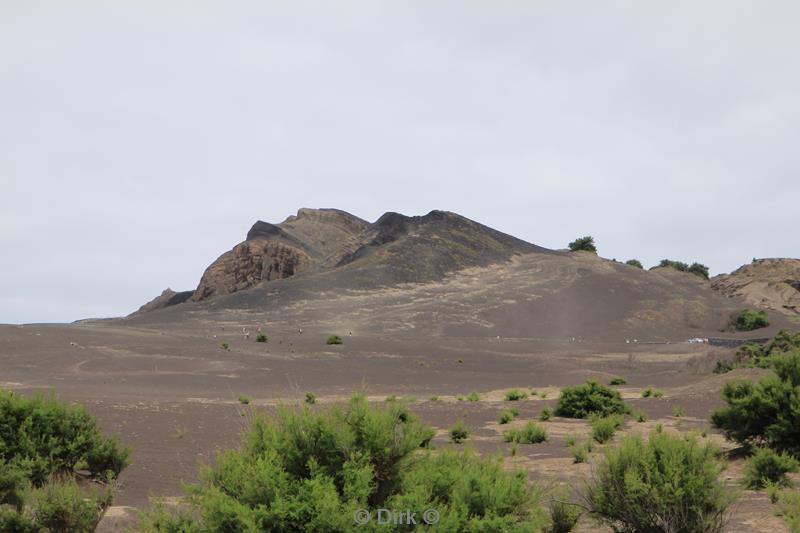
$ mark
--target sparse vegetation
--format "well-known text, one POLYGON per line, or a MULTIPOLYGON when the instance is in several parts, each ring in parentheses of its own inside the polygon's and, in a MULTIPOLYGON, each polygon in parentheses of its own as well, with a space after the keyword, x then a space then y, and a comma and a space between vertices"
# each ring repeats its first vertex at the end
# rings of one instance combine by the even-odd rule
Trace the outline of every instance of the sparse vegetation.
POLYGON ((700 445, 692 438, 684 436, 672 436, 666 433, 652 433, 647 441, 637 435, 625 437, 618 447, 609 447, 586 491, 585 497, 592 515, 616 531, 681 532, 718 532, 722 530, 732 497, 718 477, 724 466, 716 459, 716 451, 711 445, 700 445))
POLYGON ((568 247, 572 251, 582 251, 597 252, 597 250, 593 237, 589 236, 584 236, 586 237, 581 237, 569 243, 568 247))
POLYGON ((682 406, 678 405, 677 405, 673 407, 672 412, 673 417, 680 418, 684 416, 684 410, 682 406))
POLYGON ((473 391, 467 395, 467 400, 471 402, 477 402, 481 400, 480 396, 477 392, 473 391))
POLYGON ((680 271, 694 274, 707 280, 709 279, 709 268, 701 263, 695 262, 690 265, 684 262, 665 259, 659 263, 658 267, 666 267, 673 268, 680 271))
POLYGON ((645 412, 641 411, 637 411, 633 413, 634 418, 638 423, 642 423, 647 422, 648 418, 647 414, 645 412))
POLYGON ((555 411, 555 415, 572 418, 585 418, 593 414, 604 416, 615 414, 622 414, 630 412, 630 407, 624 403, 619 392, 595 381, 590 380, 583 384, 562 388, 555 411))
POLYGON ((339 345, 343 344, 343 342, 342 338, 338 335, 332 334, 327 338, 326 343, 328 345, 339 345))
POLYGON ((754 454, 749 458, 745 469, 744 482, 747 487, 754 489, 761 489, 771 484, 776 486, 787 487, 791 485, 786 473, 797 472, 800 465, 797 459, 785 452, 777 452, 768 448, 756 448, 754 454))
POLYGON ((738 367, 761 368, 768 368, 773 365, 774 360, 781 358, 787 354, 800 349, 800 332, 792 333, 785 330, 780 330, 771 341, 764 345, 749 343, 742 345, 737 351, 733 359, 717 361, 714 373, 721 374, 738 367))
POLYGON ((538 415, 538 419, 541 421, 547 421, 551 418, 552 414, 552 409, 548 406, 544 406, 538 415))
POLYGON ((800 491, 796 490, 791 491, 783 490, 777 493, 776 503, 778 507, 777 514, 785 520, 789 526, 792 533, 800 533, 800 491))
POLYGON ((622 377, 617 376, 612 378, 609 382, 609 385, 613 386, 624 385, 627 383, 626 379, 622 377))
POLYGON ((630 259, 625 262, 626 265, 632 266, 641 269, 643 269, 643 265, 639 260, 635 259, 630 259))
POLYGON ((240 395, 238 398, 239 403, 243 405, 246 405, 250 404, 251 400, 249 396, 245 395, 240 395))
POLYGON ((498 421, 501 424, 506 424, 514 420, 519 415, 519 411, 515 408, 511 408, 503 411, 500 413, 498 421))
POLYGON ((587 441, 576 445, 572 447, 572 452, 574 463, 583 463, 587 461, 591 452, 592 452, 593 448, 591 441, 587 441))
POLYGON ((533 421, 529 421, 523 426, 516 428, 511 428, 503 433, 504 439, 507 442, 511 442, 525 444, 533 444, 543 442, 547 440, 547 431, 533 421))
POLYGON ((591 434, 592 438, 598 443, 603 444, 609 441, 613 436, 618 428, 620 428, 624 423, 624 418, 620 415, 612 415, 605 417, 592 417, 591 424, 592 429, 591 434))
POLYGON ((222 342, 220 346, 222 348, 220 349, 226 350, 226 351, 230 349, 230 347, 229 343, 226 342, 222 342))
POLYGON ((740 379, 729 381, 724 386, 722 394, 727 406, 712 413, 711 420, 714 425, 723 430, 726 437, 747 446, 767 446, 779 451, 786 451, 796 457, 800 457, 800 379, 800 350, 790 355, 774 359, 775 375, 766 376, 757 382, 740 379))
POLYGON ((433 402, 440 401, 440 397, 437 395, 430 395, 428 399, 433 402))
POLYGON ((651 397, 656 398, 660 398, 664 396, 663 390, 649 386, 641 392, 641 396, 644 398, 649 398, 651 397))
POLYGON ((262 332, 259 332, 256 337, 256 342, 263 343, 267 342, 269 340, 268 339, 267 335, 262 332))
POLYGON ((527 393, 519 389, 514 388, 507 391, 505 395, 505 401, 518 401, 525 400, 529 397, 527 393))
POLYGON ((529 486, 525 474, 503 470, 500 458, 483 459, 470 452, 447 450, 432 453, 423 449, 435 432, 424 425, 400 402, 371 407, 362 396, 356 396, 346 405, 315 411, 308 408, 280 408, 274 417, 255 415, 251 428, 243 437, 241 449, 219 453, 214 466, 204 469, 200 483, 189 489, 188 509, 171 512, 162 507, 144 515, 140 529, 153 532, 249 531, 353 531, 353 513, 359 509, 375 509, 416 510, 434 509, 456 531, 538 531, 546 525, 548 518, 540 502, 539 491, 529 486))
POLYGON ((312 405, 316 403, 316 397, 314 393, 312 392, 306 392, 305 395, 305 400, 304 400, 306 404, 312 405))
POLYGON ((450 435, 452 443, 461 443, 467 439, 469 435, 469 431, 466 426, 463 420, 458 420, 450 429, 450 435))
POLYGON ((577 441, 577 435, 573 434, 569 433, 571 434, 565 434, 564 439, 565 444, 567 447, 571 447, 575 445, 577 441))

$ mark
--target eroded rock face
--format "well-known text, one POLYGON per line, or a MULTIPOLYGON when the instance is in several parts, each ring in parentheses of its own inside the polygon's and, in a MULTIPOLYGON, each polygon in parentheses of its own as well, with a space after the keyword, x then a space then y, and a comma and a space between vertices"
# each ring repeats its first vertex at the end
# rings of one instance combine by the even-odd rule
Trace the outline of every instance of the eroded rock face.
POLYGON ((193 291, 186 291, 176 292, 169 288, 166 288, 160 295, 143 305, 136 311, 127 316, 135 316, 185 302, 193 295, 193 291))
POLYGON ((780 258, 756 260, 752 263, 741 267, 730 274, 715 276, 712 280, 712 288, 730 297, 736 296, 743 297, 749 305, 780 312, 789 315, 800 315, 800 259, 780 258))
POLYGON ((241 243, 221 256, 206 269, 196 290, 191 299, 198 301, 214 296, 236 292, 253 287, 263 282, 289 277, 305 270, 310 266, 311 260, 308 254, 298 247, 278 241, 257 237, 241 243))

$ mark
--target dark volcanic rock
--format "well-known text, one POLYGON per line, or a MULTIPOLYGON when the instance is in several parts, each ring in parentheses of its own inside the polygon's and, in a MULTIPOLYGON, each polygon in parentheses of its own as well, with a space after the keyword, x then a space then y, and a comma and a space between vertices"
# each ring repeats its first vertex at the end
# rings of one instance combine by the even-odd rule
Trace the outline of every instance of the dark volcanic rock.
POLYGON ((194 292, 195 291, 186 291, 176 292, 167 287, 160 295, 143 305, 136 311, 127 316, 134 316, 164 308, 179 304, 185 302, 190 299, 194 292))

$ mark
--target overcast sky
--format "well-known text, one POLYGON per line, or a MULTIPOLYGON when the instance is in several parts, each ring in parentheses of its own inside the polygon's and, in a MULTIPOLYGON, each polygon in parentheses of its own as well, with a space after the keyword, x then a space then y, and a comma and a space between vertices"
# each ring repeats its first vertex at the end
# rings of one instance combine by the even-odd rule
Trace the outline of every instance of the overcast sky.
POLYGON ((337 207, 372 221, 388 210, 412 215, 448 209, 539 245, 560 249, 577 236, 593 234, 604 258, 640 258, 648 267, 665 257, 706 263, 714 273, 730 271, 756 257, 798 256, 800 205, 800 3, 795 1, 545 2, 498 1, 240 2, 50 2, 4 0, 0 10, 0 322, 60 321, 127 314, 168 286, 178 290, 194 288, 207 264, 242 240, 255 219, 278 222, 301 207, 337 207))

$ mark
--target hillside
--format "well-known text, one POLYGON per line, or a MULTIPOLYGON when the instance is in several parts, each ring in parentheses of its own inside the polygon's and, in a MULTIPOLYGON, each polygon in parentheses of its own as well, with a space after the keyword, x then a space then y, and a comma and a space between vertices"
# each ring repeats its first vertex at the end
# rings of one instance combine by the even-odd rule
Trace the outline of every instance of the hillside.
POLYGON ((782 313, 789 316, 800 317, 800 259, 781 258, 755 259, 751 264, 745 265, 729 274, 715 276, 711 281, 712 288, 729 297, 742 299, 750 305, 782 313))
MULTIPOLYGON (((546 249, 499 232, 453 213, 437 211, 416 218, 388 212, 372 224, 341 211, 304 209, 280 224, 256 223, 243 241, 208 267, 189 302, 130 317, 130 322, 141 325, 190 322, 227 322, 260 324, 312 331, 341 331, 379 335, 400 333, 412 336, 508 337, 530 339, 621 342, 650 341, 681 341, 691 337, 721 336, 733 312, 748 304, 739 296, 727 297, 698 276, 666 268, 647 271, 582 252, 572 253, 546 249)), ((789 321, 777 317, 765 335, 789 321)))

